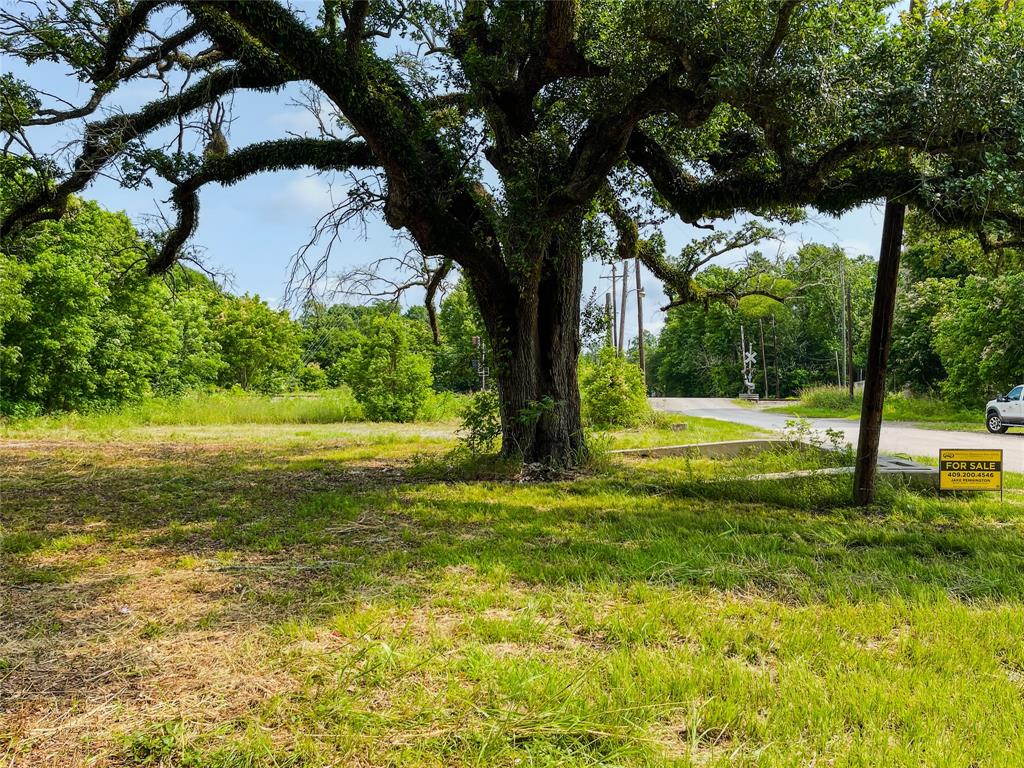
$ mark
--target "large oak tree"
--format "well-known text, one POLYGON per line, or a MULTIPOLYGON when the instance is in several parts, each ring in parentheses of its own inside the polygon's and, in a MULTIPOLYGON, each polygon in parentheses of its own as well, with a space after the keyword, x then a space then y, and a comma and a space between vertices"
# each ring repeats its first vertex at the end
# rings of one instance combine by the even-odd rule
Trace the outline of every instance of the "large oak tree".
POLYGON ((495 351, 506 452, 530 459, 570 463, 584 452, 576 372, 583 262, 595 225, 612 222, 621 239, 619 254, 639 256, 681 298, 692 290, 692 253, 673 259, 641 239, 627 219, 652 206, 702 227, 740 213, 783 218, 806 206, 835 215, 868 201, 900 200, 947 224, 981 226, 1000 238, 1019 233, 1024 103, 1024 12, 1010 0, 920 3, 913 14, 901 14, 886 0, 603 0, 538 2, 485 0, 325 0, 314 12, 276 2, 177 0, 54 0, 2 15, 3 45, 9 55, 64 62, 91 91, 82 104, 53 105, 24 82, 3 78, 0 126, 8 135, 5 152, 31 168, 21 196, 4 207, 3 237, 64 213, 67 199, 115 164, 134 185, 150 173, 170 181, 176 217, 147 268, 154 273, 169 269, 198 225, 200 190, 207 184, 231 185, 252 174, 283 169, 358 170, 377 178, 379 194, 361 197, 440 265, 455 263, 469 280, 495 351), (227 150, 215 107, 235 91, 276 89, 300 82, 339 115, 314 137, 287 137, 227 150), (63 171, 30 151, 32 126, 70 121, 83 123, 76 159, 63 171), (135 112, 116 108, 125 81, 161 77, 170 86, 135 112), (188 153, 189 143, 155 140, 171 128, 186 134, 193 123, 206 133, 206 153, 188 153))

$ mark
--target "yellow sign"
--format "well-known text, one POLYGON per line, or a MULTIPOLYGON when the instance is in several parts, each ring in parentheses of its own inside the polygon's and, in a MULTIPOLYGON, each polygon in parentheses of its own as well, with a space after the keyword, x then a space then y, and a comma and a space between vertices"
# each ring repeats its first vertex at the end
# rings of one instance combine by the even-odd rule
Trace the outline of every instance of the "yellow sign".
POLYGON ((978 490, 1001 491, 1003 486, 1002 473, 1003 450, 971 449, 941 449, 939 454, 940 470, 940 490, 978 490))

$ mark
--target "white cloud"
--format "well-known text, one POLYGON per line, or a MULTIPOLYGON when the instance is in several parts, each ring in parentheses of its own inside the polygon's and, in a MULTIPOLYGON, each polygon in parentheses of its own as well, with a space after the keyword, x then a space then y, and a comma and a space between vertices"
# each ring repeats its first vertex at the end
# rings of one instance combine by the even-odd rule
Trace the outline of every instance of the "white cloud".
POLYGON ((297 208, 307 212, 320 214, 325 212, 333 205, 331 187, 322 179, 315 176, 305 176, 290 180, 284 185, 280 197, 280 201, 289 208, 297 208))

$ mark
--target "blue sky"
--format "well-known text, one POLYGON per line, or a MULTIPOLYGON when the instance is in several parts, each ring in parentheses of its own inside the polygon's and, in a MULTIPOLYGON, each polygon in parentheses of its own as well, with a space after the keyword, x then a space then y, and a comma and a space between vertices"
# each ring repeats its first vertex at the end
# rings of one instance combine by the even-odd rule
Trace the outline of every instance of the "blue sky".
MULTIPOLYGON (((308 241, 314 222, 345 194, 340 180, 299 171, 258 175, 227 189, 210 185, 201 191, 200 225, 192 242, 203 250, 206 266, 229 277, 228 286, 232 291, 256 293, 278 306, 283 299, 291 257, 308 241)), ((300 108, 288 103, 299 94, 295 87, 273 94, 240 93, 233 99, 232 112, 235 118, 228 135, 232 147, 292 133, 314 132, 315 122, 300 108)), ((783 252, 794 252, 803 241, 842 245, 850 255, 877 254, 882 216, 879 206, 865 206, 838 219, 814 214, 807 221, 789 228, 781 245, 783 252)), ((408 246, 380 218, 349 227, 340 247, 335 247, 329 269, 335 274, 386 255, 405 251, 408 246)), ((100 178, 83 193, 111 210, 123 210, 136 221, 162 210, 171 217, 167 186, 155 182, 153 189, 124 190, 113 179, 100 178)), ((44 62, 28 68, 19 61, 7 59, 0 66, 36 87, 78 104, 85 100, 89 91, 59 65, 44 62)), ((645 278, 645 326, 655 330, 663 324, 665 296, 660 283, 647 274, 645 278)), ((77 125, 36 128, 30 135, 37 151, 48 151, 78 138, 77 125)), ((109 102, 129 111, 156 94, 157 82, 144 80, 124 85, 109 102)), ((662 229, 671 253, 705 232, 672 219, 662 229)), ((585 294, 597 286, 601 294, 611 286, 599 276, 608 273, 608 267, 589 261, 585 269, 585 294)), ((636 335, 635 304, 627 313, 627 336, 636 335)), ((734 229, 741 221, 719 223, 719 229, 734 229)), ((413 294, 406 303, 419 301, 413 294)))

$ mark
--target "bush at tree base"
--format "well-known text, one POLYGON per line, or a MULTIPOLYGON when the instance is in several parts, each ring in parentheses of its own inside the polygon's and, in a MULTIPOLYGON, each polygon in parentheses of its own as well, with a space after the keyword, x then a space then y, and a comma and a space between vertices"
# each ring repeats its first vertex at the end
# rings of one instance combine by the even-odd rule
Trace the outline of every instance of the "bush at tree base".
POLYGON ((599 351, 596 362, 585 358, 580 361, 579 375, 583 417, 585 424, 597 428, 634 427, 650 421, 652 413, 646 394, 644 379, 639 367, 620 356, 612 348, 608 347, 599 351))
POLYGON ((483 390, 471 395, 463 412, 462 425, 459 431, 462 443, 472 454, 482 454, 496 451, 500 445, 501 433, 501 425, 498 394, 492 390, 483 390))

